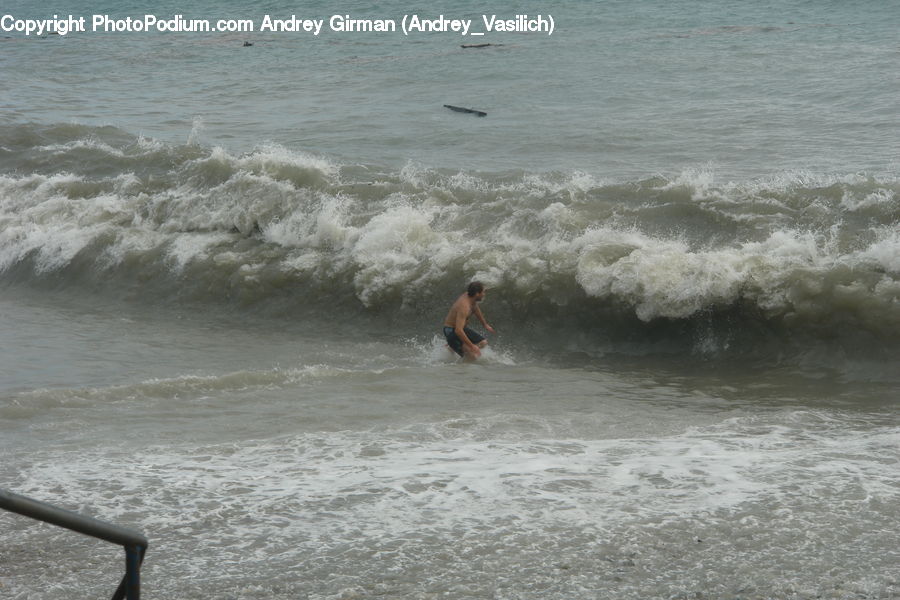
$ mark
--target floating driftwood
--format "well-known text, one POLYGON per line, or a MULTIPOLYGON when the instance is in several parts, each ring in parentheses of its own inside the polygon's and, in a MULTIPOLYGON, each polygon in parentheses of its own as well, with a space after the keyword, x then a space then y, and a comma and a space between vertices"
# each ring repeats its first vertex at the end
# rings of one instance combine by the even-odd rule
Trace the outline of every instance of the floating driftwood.
POLYGON ((477 48, 496 47, 503 46, 503 44, 483 43, 479 43, 475 44, 462 44, 460 48, 477 48))
POLYGON ((487 113, 483 111, 467 108, 461 107, 445 104, 444 107, 454 111, 464 113, 473 114, 479 117, 483 117, 487 115, 487 113))

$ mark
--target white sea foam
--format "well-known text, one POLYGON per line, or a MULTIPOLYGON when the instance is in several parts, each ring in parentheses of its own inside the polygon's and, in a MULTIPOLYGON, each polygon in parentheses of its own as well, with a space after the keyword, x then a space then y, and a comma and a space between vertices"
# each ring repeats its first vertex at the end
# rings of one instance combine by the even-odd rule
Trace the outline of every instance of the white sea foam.
POLYGON ((192 126, 186 141, 187 145, 196 145, 200 143, 202 134, 205 129, 205 124, 203 118, 200 116, 194 116, 192 120, 192 126))
MULTIPOLYGON (((732 420, 718 427, 697 429, 670 437, 608 440, 495 437, 484 440, 477 433, 477 423, 451 421, 403 430, 308 434, 238 444, 195 446, 188 443, 148 448, 137 457, 121 451, 88 451, 66 458, 64 467, 51 456, 43 456, 17 477, 16 490, 70 505, 92 493, 95 509, 107 519, 126 520, 157 534, 158 546, 177 557, 192 554, 198 564, 180 566, 201 572, 215 562, 235 560, 250 546, 259 560, 290 547, 298 559, 306 553, 328 553, 347 544, 368 547, 387 539, 414 539, 427 534, 451 543, 457 531, 502 530, 508 535, 533 535, 551 529, 610 531, 637 524, 678 522, 697 518, 727 522, 729 514, 753 505, 793 512, 801 510, 797 501, 827 505, 834 520, 856 513, 861 503, 892 503, 898 500, 891 469, 900 433, 893 427, 853 435, 843 427, 833 431, 814 414, 797 413, 783 426, 732 420), (204 546, 216 548, 214 553, 192 551, 202 529, 204 546)), ((768 526, 759 525, 758 533, 764 536, 768 526)))
POLYGON ((864 250, 854 254, 849 262, 853 263, 870 261, 894 277, 900 275, 900 230, 894 227, 884 227, 876 230, 876 240, 864 250))
POLYGON ((852 212, 868 209, 873 207, 886 206, 894 208, 898 207, 898 199, 895 191, 887 189, 879 189, 867 194, 863 198, 859 198, 852 194, 845 192, 841 201, 841 206, 847 210, 852 212))
POLYGON ((369 306, 383 290, 402 289, 405 284, 415 286, 433 277, 431 271, 446 266, 435 260, 448 255, 443 251, 447 241, 431 229, 432 216, 428 212, 408 206, 403 206, 390 209, 374 217, 360 230, 359 237, 350 252, 354 262, 360 269, 354 278, 360 300, 369 306))
POLYGON ((660 189, 665 190, 680 188, 688 188, 692 191, 692 200, 700 200, 708 197, 715 184, 715 169, 713 165, 708 165, 703 168, 692 168, 684 170, 676 177, 666 182, 660 189))
POLYGON ((109 156, 122 157, 126 155, 123 150, 93 138, 87 138, 60 144, 51 144, 41 147, 41 150, 58 155, 83 150, 95 151, 109 156))
MULTIPOLYGON (((437 334, 426 344, 417 344, 425 358, 424 365, 440 365, 461 364, 463 359, 450 349, 442 335, 437 334)), ((499 350, 489 345, 482 349, 482 353, 476 362, 480 365, 498 365, 513 366, 517 364, 513 354, 507 350, 499 350)))
MULTIPOLYGON (((207 257, 212 247, 228 242, 232 238, 229 234, 221 232, 213 233, 193 233, 189 235, 181 235, 171 239, 167 253, 173 267, 177 271, 183 270, 190 261, 197 260, 202 260, 207 257)), ((242 268, 246 265, 242 265, 238 268, 242 268)))
MULTIPOLYGON (((240 156, 221 148, 185 150, 159 186, 128 170, 98 180, 75 174, 3 176, 0 182, 4 229, 0 237, 0 266, 4 271, 31 258, 37 277, 77 266, 87 275, 97 266, 111 275, 126 265, 172 276, 151 282, 162 292, 191 267, 201 276, 177 285, 213 298, 225 295, 261 302, 291 280, 314 281, 321 290, 338 281, 343 294, 348 286, 362 307, 377 308, 402 298, 404 307, 451 279, 479 278, 513 298, 527 299, 538 293, 563 306, 583 292, 589 297, 630 307, 641 320, 690 318, 703 312, 745 303, 773 315, 820 314, 832 302, 850 301, 860 315, 874 308, 878 315, 861 319, 868 326, 891 318, 891 292, 898 268, 896 231, 888 222, 895 197, 888 184, 874 188, 870 180, 858 177, 840 178, 789 173, 770 181, 718 184, 712 169, 686 170, 673 180, 653 180, 645 193, 638 184, 609 186, 581 173, 490 176, 469 172, 443 173, 411 163, 397 173, 377 173, 377 187, 343 180, 353 168, 270 144, 240 156), (881 224, 846 223, 841 217, 864 212, 881 224), (682 229, 659 226, 662 218, 685 218, 682 229), (637 196, 617 204, 618 193, 637 196), (853 232, 865 236, 853 243, 853 232)), ((174 156, 154 147, 147 151, 168 165, 174 156)))
POLYGON ((309 153, 292 150, 280 145, 271 143, 257 147, 251 152, 236 159, 235 162, 238 168, 253 172, 261 172, 276 176, 281 174, 283 169, 296 169, 318 174, 333 181, 339 177, 340 165, 326 158, 309 153))
POLYGON ((896 270, 897 242, 888 235, 862 252, 842 255, 832 245, 832 241, 813 234, 787 230, 775 231, 764 241, 744 243, 731 248, 693 249, 684 241, 659 239, 639 233, 605 228, 589 231, 572 243, 578 254, 576 279, 590 295, 623 299, 634 306, 638 316, 646 321, 660 316, 678 318, 687 317, 708 307, 729 305, 741 298, 752 300, 767 310, 788 310, 796 307, 796 286, 817 281, 820 287, 826 285, 824 277, 839 264, 858 265, 868 260, 877 262, 880 269, 896 270))

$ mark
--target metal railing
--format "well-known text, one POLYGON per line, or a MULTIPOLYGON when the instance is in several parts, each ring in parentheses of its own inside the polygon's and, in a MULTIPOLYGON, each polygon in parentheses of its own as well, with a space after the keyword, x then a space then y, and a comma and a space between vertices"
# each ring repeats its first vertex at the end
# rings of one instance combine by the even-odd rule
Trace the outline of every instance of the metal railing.
POLYGON ((6 490, 0 489, 0 508, 113 543, 124 547, 126 554, 126 572, 118 588, 111 600, 140 600, 140 568, 148 543, 147 538, 138 532, 66 510, 6 490))

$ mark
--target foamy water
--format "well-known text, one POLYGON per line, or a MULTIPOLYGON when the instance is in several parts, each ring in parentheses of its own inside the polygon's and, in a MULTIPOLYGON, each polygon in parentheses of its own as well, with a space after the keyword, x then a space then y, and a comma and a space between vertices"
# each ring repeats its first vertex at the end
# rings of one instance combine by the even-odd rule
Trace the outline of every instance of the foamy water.
MULTIPOLYGON (((578 174, 492 176, 414 168, 376 173, 271 146, 238 156, 219 148, 149 146, 132 142, 119 149, 93 143, 78 173, 9 175, 2 178, 5 228, 0 236, 0 266, 30 271, 35 278, 119 279, 128 290, 132 276, 151 291, 204 301, 229 297, 248 304, 271 303, 300 283, 327 298, 336 288, 365 309, 380 309, 401 299, 404 307, 430 300, 432 290, 444 288, 449 273, 482 279, 514 307, 541 295, 557 306, 575 302, 624 305, 640 320, 689 318, 740 304, 766 318, 816 326, 839 306, 843 314, 828 334, 835 334, 844 318, 867 330, 897 332, 898 257, 896 181, 795 175, 772 181, 718 183, 710 172, 683 172, 678 178, 614 184, 593 181, 578 174), (87 174, 98 166, 108 167, 120 157, 128 158, 106 177, 87 174), (152 177, 134 171, 140 165, 158 172, 152 177)), ((53 143, 31 151, 53 160, 58 151, 53 143)), ((80 155, 85 147, 70 142, 62 152, 80 155)))
MULTIPOLYGON (((847 406, 820 406, 816 389, 785 381, 778 386, 718 387, 704 378, 653 378, 648 374, 549 369, 535 364, 462 365, 435 359, 427 344, 408 348, 406 367, 353 369, 318 366, 182 377, 107 388, 49 389, 12 394, 4 406, 4 440, 31 440, 9 449, 4 475, 19 491, 140 528, 152 537, 144 573, 146 594, 186 597, 209 593, 225 597, 365 597, 375 594, 564 598, 584 594, 664 595, 673 588, 725 595, 760 593, 775 597, 825 592, 836 598, 861 593, 888 598, 893 590, 897 444, 900 434, 891 411, 861 411, 851 392, 847 406)), ((8 553, 39 546, 38 562, 75 561, 92 546, 54 530, 27 527, 9 516, 8 553)), ((11 597, 28 597, 28 568, 14 563, 2 580, 11 597)), ((116 561, 97 560, 91 579, 115 579, 116 561)), ((68 577, 69 585, 86 591, 96 588, 68 577)))

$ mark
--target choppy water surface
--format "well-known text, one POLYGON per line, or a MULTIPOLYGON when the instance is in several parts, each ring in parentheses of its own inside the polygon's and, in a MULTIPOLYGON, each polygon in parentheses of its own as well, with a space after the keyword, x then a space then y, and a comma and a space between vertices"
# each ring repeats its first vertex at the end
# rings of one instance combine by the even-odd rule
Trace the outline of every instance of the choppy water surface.
MULTIPOLYGON (((807 4, 776 8, 719 2, 689 9, 679 3, 515 6, 510 11, 555 14, 554 36, 510 35, 482 40, 502 45, 472 51, 450 37, 252 35, 168 35, 2 37, 0 139, 0 486, 141 530, 151 539, 142 579, 146 597, 185 598, 893 598, 900 595, 896 528, 898 499, 897 349, 900 338, 900 242, 895 111, 897 34, 890 11, 807 4), (459 364, 444 346, 438 327, 452 299, 475 277, 489 285, 483 310, 498 332, 479 364, 459 364), (486 110, 484 119, 446 110, 445 102, 486 110)), ((121 575, 121 550, 4 513, 0 517, 0 598, 86 598, 111 593, 121 575)), ((272 2, 261 10, 225 4, 192 8, 228 17, 300 10, 272 2)), ((382 5, 376 10, 482 14, 487 7, 465 3, 440 7, 382 5)), ((363 13, 372 6, 312 4, 304 11, 363 13)), ((122 4, 91 9, 127 14, 145 8, 122 4)), ((33 17, 37 8, 15 4, 3 11, 33 17)), ((46 10, 85 11, 59 3, 46 10)))

